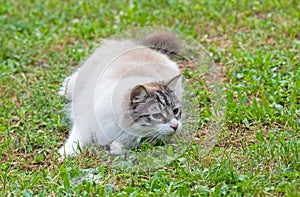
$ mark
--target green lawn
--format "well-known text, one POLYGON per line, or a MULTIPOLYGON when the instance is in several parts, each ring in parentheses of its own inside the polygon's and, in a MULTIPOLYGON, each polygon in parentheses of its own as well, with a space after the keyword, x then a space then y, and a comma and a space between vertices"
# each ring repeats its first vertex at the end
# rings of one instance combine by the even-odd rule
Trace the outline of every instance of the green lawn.
POLYGON ((43 1, 11 0, 0 0, 0 154, 0 196, 104 196, 239 196, 300 196, 300 5, 299 1, 285 0, 279 1, 213 0, 185 1, 99 1, 94 0, 84 1, 72 0, 68 1, 48 0, 43 1), (63 162, 59 162, 57 150, 63 143, 69 130, 69 123, 63 110, 65 102, 57 93, 61 83, 98 45, 101 39, 130 28, 152 26, 169 27, 196 40, 208 50, 223 78, 226 98, 224 119, 216 142, 212 148, 203 150, 204 139, 208 134, 212 118, 210 111, 211 106, 209 90, 199 78, 197 72, 186 72, 185 76, 193 82, 192 91, 200 104, 199 117, 199 126, 183 154, 170 163, 153 170, 144 170, 134 171, 112 166, 110 161, 100 157, 94 157, 86 152, 75 158, 68 158, 63 162))

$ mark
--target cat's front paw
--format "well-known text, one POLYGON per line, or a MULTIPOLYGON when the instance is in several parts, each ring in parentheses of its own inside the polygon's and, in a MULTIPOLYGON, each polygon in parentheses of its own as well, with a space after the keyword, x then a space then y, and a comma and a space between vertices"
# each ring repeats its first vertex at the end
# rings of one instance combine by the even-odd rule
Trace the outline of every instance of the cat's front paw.
POLYGON ((61 160, 61 161, 65 159, 68 156, 76 156, 78 154, 79 150, 75 149, 74 148, 73 146, 69 147, 71 146, 67 146, 65 145, 61 147, 58 152, 60 157, 59 156, 59 160, 61 160))
POLYGON ((110 145, 110 152, 109 150, 110 154, 118 155, 120 154, 124 154, 128 151, 125 149, 124 150, 124 145, 118 142, 112 142, 110 145))
POLYGON ((60 161, 64 160, 68 155, 70 155, 74 154, 74 151, 72 150, 66 149, 64 145, 63 147, 60 148, 58 152, 60 157, 59 158, 60 161))

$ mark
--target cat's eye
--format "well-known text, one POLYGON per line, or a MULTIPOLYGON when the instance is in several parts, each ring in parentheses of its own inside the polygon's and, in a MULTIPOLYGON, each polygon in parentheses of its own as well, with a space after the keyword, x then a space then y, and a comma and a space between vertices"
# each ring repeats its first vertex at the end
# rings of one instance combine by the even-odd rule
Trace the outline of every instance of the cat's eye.
POLYGON ((177 108, 173 109, 174 116, 175 115, 179 113, 179 108, 177 108))
POLYGON ((160 113, 156 113, 152 114, 152 117, 155 119, 162 119, 163 117, 164 116, 160 113))

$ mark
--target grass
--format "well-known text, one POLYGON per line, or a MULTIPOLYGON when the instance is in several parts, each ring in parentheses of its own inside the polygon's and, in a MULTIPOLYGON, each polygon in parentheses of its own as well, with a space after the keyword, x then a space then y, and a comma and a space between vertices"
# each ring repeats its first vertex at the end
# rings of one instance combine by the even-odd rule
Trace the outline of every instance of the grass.
MULTIPOLYGON (((209 0, 189 1, 122 1, 108 2, 94 0, 86 1, 63 1, 53 0, 39 1, 1 0, 0 13, 0 106, 0 158, 0 196, 103 196, 199 196, 299 196, 300 186, 300 54, 300 48, 300 5, 298 1, 235 1, 209 0), (199 148, 210 120, 207 88, 202 86, 194 91, 201 104, 199 123, 201 127, 195 134, 200 140, 191 139, 192 143, 181 156, 167 165, 153 171, 140 171, 134 172, 112 166, 109 161, 93 157, 86 152, 75 158, 69 158, 64 162, 59 162, 57 151, 64 141, 70 126, 63 111, 65 101, 56 94, 61 83, 95 48, 101 39, 127 29, 151 25, 169 27, 188 35, 203 45, 211 54, 217 66, 222 72, 227 102, 223 128, 214 147, 206 152, 199 148), (88 176, 92 174, 94 178, 88 176)), ((196 72, 189 72, 189 77, 195 84, 200 83, 196 72)))

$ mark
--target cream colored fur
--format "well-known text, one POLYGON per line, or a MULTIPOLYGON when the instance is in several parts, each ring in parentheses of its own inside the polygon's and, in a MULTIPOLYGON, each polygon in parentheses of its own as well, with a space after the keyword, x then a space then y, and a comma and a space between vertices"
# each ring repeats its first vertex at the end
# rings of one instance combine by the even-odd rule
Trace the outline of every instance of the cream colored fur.
MULTIPOLYGON (((65 144, 58 152, 63 156, 72 155, 87 144, 92 143, 99 145, 109 145, 111 153, 115 154, 124 153, 123 144, 138 143, 147 131, 136 129, 127 111, 130 91, 137 85, 149 82, 162 81, 166 81, 180 73, 178 66, 165 55, 144 46, 137 45, 130 41, 123 41, 105 40, 102 45, 93 53, 79 69, 65 80, 58 94, 66 96, 70 103, 69 111, 73 125, 70 135, 65 144)), ((182 92, 181 83, 178 82, 175 87, 175 91, 180 99, 182 92)), ((162 128, 151 128, 154 130, 162 128)), ((169 127, 164 125, 163 127, 169 127)))

